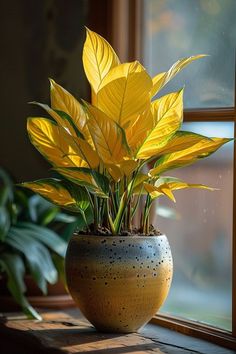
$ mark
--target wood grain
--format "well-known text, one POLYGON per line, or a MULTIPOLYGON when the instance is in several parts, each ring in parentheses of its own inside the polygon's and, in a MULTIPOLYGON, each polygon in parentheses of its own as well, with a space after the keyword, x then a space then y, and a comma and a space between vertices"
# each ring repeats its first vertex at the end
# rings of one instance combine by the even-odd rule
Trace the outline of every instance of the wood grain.
POLYGON ((156 353, 161 354, 167 353, 172 354, 176 353, 223 354, 232 354, 235 352, 198 339, 194 339, 158 326, 149 324, 139 333, 125 334, 110 334, 97 332, 77 310, 69 310, 66 312, 42 312, 43 321, 29 320, 19 314, 15 314, 8 315, 0 314, 0 353, 7 354, 41 354, 86 353, 108 354, 125 353, 156 353))

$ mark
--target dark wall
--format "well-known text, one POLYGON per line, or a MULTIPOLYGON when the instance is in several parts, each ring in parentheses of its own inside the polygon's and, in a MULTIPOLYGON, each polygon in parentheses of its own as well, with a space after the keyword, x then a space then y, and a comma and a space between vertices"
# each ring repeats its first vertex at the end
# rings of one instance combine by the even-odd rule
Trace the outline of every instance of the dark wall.
POLYGON ((49 166, 41 156, 29 142, 26 131, 26 117, 31 116, 48 116, 43 111, 26 103, 33 100, 40 102, 49 103, 49 86, 48 77, 52 78, 76 96, 85 98, 89 98, 89 88, 84 75, 81 58, 83 44, 85 37, 84 25, 89 24, 90 1, 86 0, 9 0, 0 2, 0 9, 1 52, 0 59, 1 81, 1 107, 0 144, 0 166, 6 168, 19 182, 48 176, 49 166))

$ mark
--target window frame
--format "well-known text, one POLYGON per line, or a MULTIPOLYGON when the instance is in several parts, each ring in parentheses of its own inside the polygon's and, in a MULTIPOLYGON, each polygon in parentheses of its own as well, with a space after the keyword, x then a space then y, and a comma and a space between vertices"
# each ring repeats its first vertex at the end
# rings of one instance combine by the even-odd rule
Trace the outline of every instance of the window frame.
MULTIPOLYGON (((109 17, 107 15, 107 24, 109 29, 109 38, 112 45, 120 57, 122 61, 142 60, 142 43, 141 38, 142 30, 144 25, 142 16, 143 12, 143 2, 146 0, 110 0, 108 6, 109 17)), ((232 234, 232 331, 225 331, 215 327, 184 319, 160 314, 154 316, 152 322, 188 335, 195 336, 218 344, 232 349, 236 349, 236 218, 233 217, 232 234)), ((234 137, 236 140, 236 86, 235 91, 234 107, 211 109, 188 109, 184 110, 184 122, 208 122, 212 121, 225 122, 234 122, 234 137)), ((232 212, 234 217, 236 210, 236 173, 233 174, 233 208, 232 212)), ((235 172, 236 166, 236 144, 234 144, 234 159, 233 166, 235 172)), ((236 74, 235 76, 235 85, 236 83, 236 74)))

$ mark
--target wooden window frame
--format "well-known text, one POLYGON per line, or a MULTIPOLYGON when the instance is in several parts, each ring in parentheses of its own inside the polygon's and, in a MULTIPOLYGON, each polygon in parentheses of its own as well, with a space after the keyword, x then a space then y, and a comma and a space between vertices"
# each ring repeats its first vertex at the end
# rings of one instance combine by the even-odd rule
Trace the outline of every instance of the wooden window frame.
MULTIPOLYGON (((106 3, 107 22, 107 37, 114 48, 119 55, 122 61, 142 60, 142 46, 141 37, 143 26, 143 20, 142 16, 143 10, 143 0, 111 0, 106 3)), ((172 316, 158 314, 152 320, 152 322, 188 335, 197 337, 232 349, 236 349, 236 218, 233 218, 232 251, 232 331, 225 331, 209 325, 205 325, 200 323, 172 316)), ((234 137, 236 140, 236 97, 234 107, 214 109, 188 109, 184 110, 184 122, 204 122, 208 121, 229 122, 234 122, 234 137)), ((236 173, 234 173, 233 180, 233 216, 236 212, 236 173)), ((234 172, 236 167, 236 144, 234 144, 234 172)))

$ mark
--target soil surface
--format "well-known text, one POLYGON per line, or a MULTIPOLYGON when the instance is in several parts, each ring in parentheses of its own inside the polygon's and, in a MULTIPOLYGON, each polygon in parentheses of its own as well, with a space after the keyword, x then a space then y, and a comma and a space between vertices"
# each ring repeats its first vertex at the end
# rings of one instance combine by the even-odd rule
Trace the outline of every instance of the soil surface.
MULTIPOLYGON (((153 227, 153 225, 150 225, 149 232, 148 234, 144 234, 141 229, 137 228, 133 228, 132 230, 122 230, 118 236, 158 236, 163 235, 163 233, 153 227)), ((113 236, 111 232, 108 228, 103 226, 99 226, 99 228, 95 231, 96 230, 90 231, 86 230, 86 231, 75 232, 76 234, 87 235, 109 236, 113 236)))

